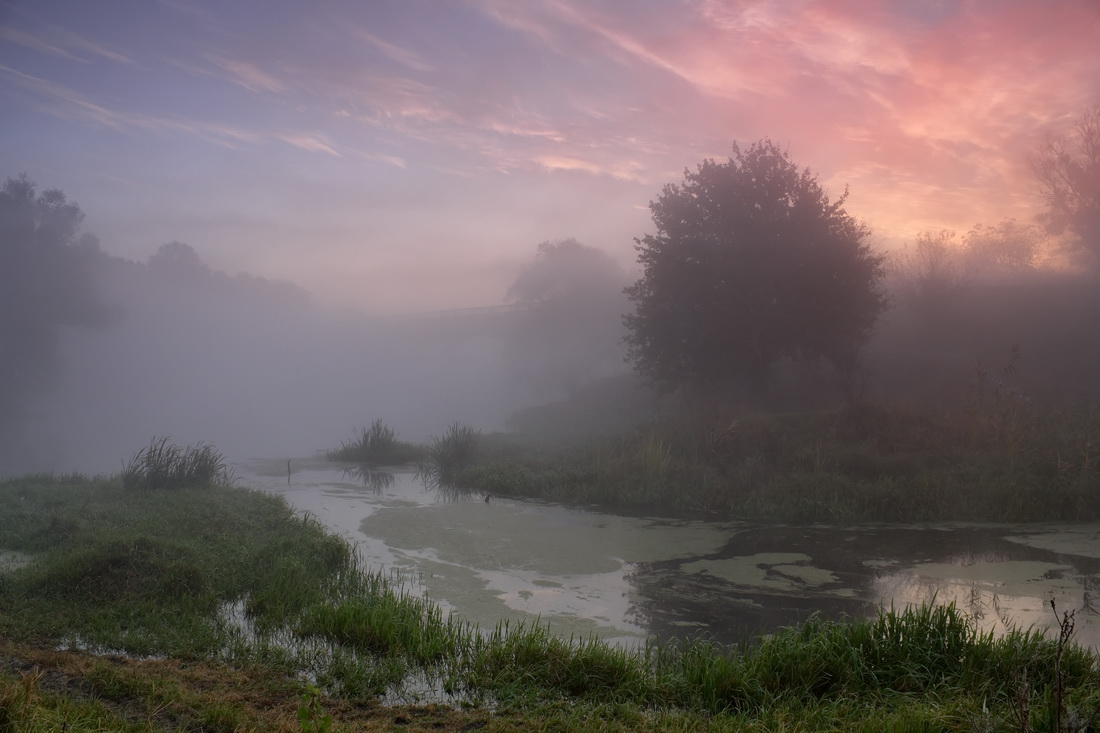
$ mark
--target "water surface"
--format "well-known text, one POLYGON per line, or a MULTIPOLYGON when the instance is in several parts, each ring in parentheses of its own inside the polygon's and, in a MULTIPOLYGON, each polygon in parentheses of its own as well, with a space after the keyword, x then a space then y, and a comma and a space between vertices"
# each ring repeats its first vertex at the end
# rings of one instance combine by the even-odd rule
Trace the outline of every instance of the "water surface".
POLYGON ((1050 601, 1061 611, 1075 611, 1078 641, 1100 648, 1100 600, 1100 524, 991 525, 971 524, 840 526, 804 526, 621 516, 578 508, 499 498, 445 496, 425 488, 411 473, 373 474, 314 459, 296 459, 288 478, 286 461, 252 461, 235 467, 242 484, 284 495, 291 504, 357 544, 366 562, 400 578, 456 615, 487 628, 503 621, 543 621, 559 634, 595 635, 617 641, 706 635, 730 643, 803 620, 816 612, 831 618, 873 615, 882 606, 899 608, 924 602, 955 603, 986 629, 1001 631, 1009 625, 1049 627, 1057 622, 1050 601))

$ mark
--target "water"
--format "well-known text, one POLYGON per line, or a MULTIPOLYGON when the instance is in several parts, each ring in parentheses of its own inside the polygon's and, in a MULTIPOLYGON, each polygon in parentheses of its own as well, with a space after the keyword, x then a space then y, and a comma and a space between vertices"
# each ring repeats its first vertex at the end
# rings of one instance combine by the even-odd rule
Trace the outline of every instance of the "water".
POLYGON ((295 506, 357 544, 366 563, 399 577, 455 615, 487 628, 503 620, 548 623, 557 634, 596 635, 615 642, 633 643, 646 638, 706 636, 730 643, 820 614, 832 618, 873 615, 881 606, 954 602, 986 629, 1001 631, 1008 626, 1057 626, 1051 599, 1060 611, 1076 611, 1077 641, 1100 649, 1100 574, 1100 524, 1023 525, 953 524, 927 525, 799 526, 621 516, 575 508, 493 497, 447 497, 427 489, 409 473, 381 476, 350 472, 321 460, 293 460, 288 484, 286 461, 256 461, 234 467, 242 484, 284 495, 295 506))

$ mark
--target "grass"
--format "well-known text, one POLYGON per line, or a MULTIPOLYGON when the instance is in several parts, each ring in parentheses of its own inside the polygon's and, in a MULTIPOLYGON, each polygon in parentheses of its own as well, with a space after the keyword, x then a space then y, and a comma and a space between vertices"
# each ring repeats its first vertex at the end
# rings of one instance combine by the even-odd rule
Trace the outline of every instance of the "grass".
POLYGON ((1072 642, 1072 616, 1063 616, 1063 638, 1051 639, 1024 630, 997 637, 982 633, 952 605, 884 611, 874 619, 837 622, 816 619, 734 649, 701 640, 624 650, 590 638, 559 638, 540 625, 500 625, 485 631, 447 617, 426 598, 409 594, 359 562, 352 547, 270 495, 228 486, 133 492, 116 479, 37 476, 0 481, 0 547, 31 554, 33 561, 0 576, 0 730, 360 730, 401 728, 407 730, 1007 730, 1082 730, 1100 711, 1100 658, 1072 642), (378 700, 397 691, 408 695, 429 694, 429 704, 385 707, 378 700))
POLYGON ((391 466, 400 466, 412 464, 422 459, 425 451, 419 446, 398 439, 397 433, 380 419, 375 419, 369 428, 361 428, 351 440, 343 443, 340 448, 326 453, 327 460, 359 463, 368 467, 391 466))
POLYGON ((210 445, 202 444, 181 447, 169 442, 171 438, 155 436, 147 447, 141 449, 132 457, 122 472, 121 481, 128 490, 175 490, 183 488, 207 488, 215 485, 229 482, 231 478, 223 456, 210 445))
POLYGON ((456 422, 452 424, 442 436, 434 438, 427 451, 427 456, 418 465, 418 474, 427 486, 447 490, 462 490, 474 488, 464 480, 463 473, 477 461, 481 439, 480 432, 470 426, 456 422))
POLYGON ((504 436, 493 438, 498 443, 511 441, 509 448, 485 445, 478 460, 455 479, 464 486, 498 494, 601 506, 613 510, 693 514, 702 513, 747 518, 802 522, 903 521, 1079 521, 1100 519, 1100 409, 1086 405, 1067 411, 1042 410, 1004 393, 992 394, 961 409, 932 413, 891 406, 866 404, 832 412, 776 414, 737 413, 715 409, 686 410, 617 434, 589 436, 554 450, 504 436))

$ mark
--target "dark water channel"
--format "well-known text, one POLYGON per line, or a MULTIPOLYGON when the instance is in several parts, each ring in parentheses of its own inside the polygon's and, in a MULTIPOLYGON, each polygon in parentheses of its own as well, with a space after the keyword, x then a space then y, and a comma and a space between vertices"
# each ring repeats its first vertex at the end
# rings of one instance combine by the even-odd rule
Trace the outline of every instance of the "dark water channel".
POLYGON ((873 615, 880 606, 899 608, 920 602, 955 603, 986 629, 1003 630, 1007 625, 1051 627, 1057 619, 1049 604, 1076 612, 1077 641, 1100 648, 1100 525, 979 525, 975 524, 840 526, 800 526, 628 517, 517 500, 447 497, 425 488, 409 473, 374 475, 315 460, 295 460, 288 480, 286 461, 255 461, 235 467, 242 484, 285 495, 292 505, 357 543, 365 562, 403 580, 413 592, 423 592, 452 613, 487 628, 503 621, 542 621, 561 634, 595 635, 628 643, 652 636, 664 638, 706 635, 728 643, 804 620, 815 612, 830 617, 873 615))

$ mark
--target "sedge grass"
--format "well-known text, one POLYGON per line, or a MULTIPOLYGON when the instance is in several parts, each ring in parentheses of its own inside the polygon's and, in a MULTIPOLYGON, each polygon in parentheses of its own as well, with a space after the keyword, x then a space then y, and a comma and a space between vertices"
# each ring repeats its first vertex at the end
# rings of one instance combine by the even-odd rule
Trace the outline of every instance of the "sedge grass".
POLYGON ((424 455, 424 449, 414 444, 399 440, 397 432, 380 418, 374 420, 369 428, 361 428, 352 439, 343 443, 340 448, 326 453, 327 460, 357 463, 368 468, 375 468, 381 466, 400 466, 412 464, 422 459, 424 455))
POLYGON ((463 479, 463 473, 473 465, 477 459, 481 442, 480 432, 471 426, 456 422, 449 426, 444 435, 434 438, 427 451, 427 455, 418 465, 418 475, 427 487, 446 490, 464 490, 472 488, 463 479))
POLYGON ((175 490, 183 488, 208 488, 216 485, 229 483, 232 479, 223 455, 210 445, 200 444, 181 447, 169 442, 171 438, 154 436, 147 447, 141 449, 131 458, 121 474, 121 480, 124 487, 131 490, 175 490))

